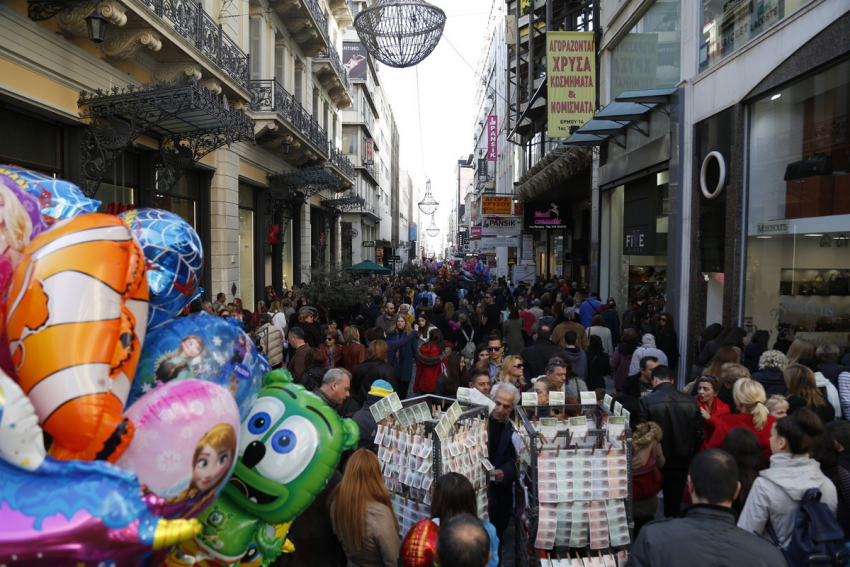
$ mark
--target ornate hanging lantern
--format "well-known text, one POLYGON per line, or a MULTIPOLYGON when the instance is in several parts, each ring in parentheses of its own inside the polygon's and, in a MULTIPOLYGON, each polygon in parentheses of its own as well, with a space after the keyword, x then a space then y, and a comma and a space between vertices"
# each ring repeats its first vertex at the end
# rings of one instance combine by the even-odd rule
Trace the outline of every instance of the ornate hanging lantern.
POLYGON ((433 238, 437 237, 440 231, 435 222, 434 216, 432 214, 432 221, 430 226, 426 229, 426 233, 427 233, 429 237, 433 238))
POLYGON ((418 205, 423 214, 429 215, 433 215, 439 207, 439 204, 434 198, 431 191, 431 183, 429 178, 426 183, 426 194, 423 199, 418 205))
POLYGON ((425 59, 436 47, 442 35, 446 19, 445 11, 422 0, 379 0, 361 12, 355 18, 354 25, 359 37, 369 53, 379 61, 391 67, 402 68, 413 66, 425 59))

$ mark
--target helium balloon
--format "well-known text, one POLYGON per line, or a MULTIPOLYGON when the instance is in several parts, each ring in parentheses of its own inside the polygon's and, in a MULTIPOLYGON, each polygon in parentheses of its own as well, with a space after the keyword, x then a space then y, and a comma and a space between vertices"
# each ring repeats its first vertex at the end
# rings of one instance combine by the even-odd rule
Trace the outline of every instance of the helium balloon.
POLYGON ((58 461, 46 455, 35 410, 18 385, 7 376, 0 374, 0 564, 28 567, 87 567, 128 565, 154 550, 167 548, 198 535, 201 527, 197 520, 162 520, 151 512, 152 497, 144 497, 135 475, 102 461, 58 461))
POLYGON ((199 294, 199 284, 203 267, 203 251, 199 236, 191 226, 178 215, 163 210, 142 208, 127 211, 118 215, 132 230, 142 247, 147 264, 147 277, 150 293, 150 306, 147 325, 150 332, 160 326, 166 321, 175 317, 199 294))
POLYGON ((14 176, 3 172, 4 168, 0 167, 0 202, 2 202, 2 211, 0 215, 0 248, 3 252, 0 256, 0 295, 5 296, 5 292, 10 281, 15 267, 20 263, 25 247, 36 237, 48 227, 41 216, 39 201, 26 190, 30 186, 18 176, 14 176))
POLYGON ((60 459, 117 460, 132 439, 133 425, 122 414, 139 358, 146 329, 148 289, 142 252, 128 227, 114 215, 89 214, 58 222, 31 242, 14 274, 9 293, 9 310, 6 330, 13 362, 20 385, 32 401, 43 428, 53 436, 52 456, 60 459))
POLYGON ((199 518, 204 527, 201 536, 180 546, 164 565, 171 567, 191 565, 197 556, 209 557, 212 564, 248 562, 254 560, 256 555, 262 556, 262 565, 268 565, 281 554, 285 539, 275 534, 273 526, 290 522, 305 510, 325 487, 343 452, 356 446, 359 440, 359 427, 352 420, 342 419, 316 395, 295 384, 287 371, 279 370, 265 375, 263 388, 249 415, 242 423, 237 464, 232 477, 221 495, 199 518))
POLYGON ((194 378, 224 386, 236 400, 242 420, 246 417, 261 387, 263 375, 271 369, 264 356, 259 353, 250 338, 239 328, 218 317, 213 317, 204 312, 168 321, 147 337, 126 407, 131 407, 142 395, 154 389, 159 384, 181 379, 194 378))
POLYGON ((414 524, 403 540, 400 550, 400 556, 403 567, 432 567, 435 563, 437 541, 439 526, 429 519, 423 519, 414 524))
POLYGON ((26 182, 24 189, 40 203, 41 214, 45 217, 48 225, 58 220, 69 219, 84 214, 97 212, 102 202, 86 197, 77 185, 64 180, 58 179, 33 171, 16 166, 4 165, 0 167, 0 174, 5 174, 18 181, 26 182))
POLYGON ((164 499, 160 515, 166 518, 188 518, 197 516, 209 505, 226 482, 234 466, 240 425, 238 408, 231 394, 215 384, 198 380, 180 380, 166 384, 143 396, 127 410, 126 415, 136 427, 133 442, 116 463, 118 467, 135 472, 145 492, 154 494, 164 499))

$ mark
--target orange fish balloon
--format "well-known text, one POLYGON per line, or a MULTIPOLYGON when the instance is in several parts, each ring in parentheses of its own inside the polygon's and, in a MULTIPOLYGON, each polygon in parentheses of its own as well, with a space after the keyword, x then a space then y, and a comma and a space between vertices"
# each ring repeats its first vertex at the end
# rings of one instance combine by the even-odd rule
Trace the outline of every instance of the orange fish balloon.
POLYGON ((134 425, 122 415, 141 351, 146 329, 148 293, 143 252, 129 228, 116 215, 88 214, 57 223, 30 243, 14 273, 8 299, 7 336, 19 383, 32 402, 44 430, 54 437, 51 455, 58 459, 101 460, 116 461, 131 442, 134 425))

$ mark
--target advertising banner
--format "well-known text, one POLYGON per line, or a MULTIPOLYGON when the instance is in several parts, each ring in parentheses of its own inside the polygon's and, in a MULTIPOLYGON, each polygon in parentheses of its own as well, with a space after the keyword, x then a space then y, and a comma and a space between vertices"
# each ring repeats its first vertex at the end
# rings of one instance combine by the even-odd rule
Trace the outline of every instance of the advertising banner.
POLYGON ((478 177, 481 179, 485 179, 488 177, 489 169, 488 162, 487 158, 479 158, 478 161, 478 167, 477 165, 478 173, 478 177))
POLYGON ((512 198, 508 196, 485 196, 487 195, 481 197, 481 214, 486 215, 509 216, 511 213, 512 198))
POLYGON ((417 227, 416 223, 410 223, 409 228, 409 238, 410 242, 418 240, 417 235, 417 227))
POLYGON ((480 226, 474 226, 470 228, 470 237, 473 241, 474 240, 480 239, 483 233, 483 228, 480 226))
POLYGON ((524 214, 524 205, 523 203, 515 202, 513 205, 513 213, 515 216, 522 217, 524 214))
POLYGON ((511 236, 517 236, 521 228, 521 222, 519 217, 506 217, 502 218, 484 218, 482 225, 482 236, 486 237, 511 236))
POLYGON ((561 204, 557 203, 526 203, 524 210, 525 228, 533 230, 550 229, 564 229, 569 227, 569 204, 565 203, 561 204))
POLYGON ((498 127, 498 120, 496 115, 489 115, 487 121, 487 138, 488 142, 487 157, 487 161, 497 161, 498 149, 497 150, 498 127))
POLYGON ((364 165, 374 165, 374 142, 373 138, 366 138, 366 153, 364 161, 364 165))
POLYGON ((349 79, 366 81, 368 72, 367 51, 361 42, 343 42, 343 47, 342 60, 343 66, 348 72, 349 79))
POLYGON ((532 264, 534 260, 533 238, 533 234, 522 234, 522 247, 520 260, 522 264, 532 264))
POLYGON ((612 52, 612 95, 616 96, 625 91, 638 90, 644 90, 656 88, 658 46, 658 34, 652 33, 630 33, 624 37, 612 52))
POLYGON ((514 265, 512 268, 512 279, 514 284, 518 284, 520 282, 524 282, 528 284, 534 284, 536 277, 535 266, 531 265, 514 265))
POLYGON ((594 32, 547 32, 548 134, 551 138, 565 138, 571 135, 570 127, 579 127, 592 118, 596 108, 595 85, 596 76, 594 32))
POLYGON ((477 241, 476 246, 480 249, 515 247, 519 247, 519 238, 515 236, 516 237, 503 237, 499 238, 489 237, 484 237, 477 241))

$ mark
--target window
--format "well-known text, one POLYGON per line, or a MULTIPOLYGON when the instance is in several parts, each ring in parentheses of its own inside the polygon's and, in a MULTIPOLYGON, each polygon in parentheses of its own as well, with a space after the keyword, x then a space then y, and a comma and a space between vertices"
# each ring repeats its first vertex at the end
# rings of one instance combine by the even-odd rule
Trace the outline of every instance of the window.
POLYGON ((329 115, 329 106, 328 102, 325 101, 322 106, 323 106, 323 126, 326 130, 328 129, 329 115))
POLYGON ((33 169, 46 174, 61 174, 61 153, 60 149, 61 127, 12 109, 0 107, 0 122, 8 132, 15 132, 14 136, 0 136, 0 163, 12 163, 33 169))
POLYGON ((198 229, 197 218, 197 214, 200 180, 198 171, 186 171, 170 194, 166 195, 158 195, 157 202, 161 208, 176 214, 182 218, 197 230, 198 229))
POLYGON ((98 212, 105 213, 109 210, 109 206, 114 203, 125 205, 132 205, 136 203, 134 190, 138 188, 138 154, 130 151, 125 151, 118 156, 112 166, 104 175, 94 197, 101 202, 98 212))
POLYGON ((319 94, 318 89, 314 88, 313 92, 312 103, 312 113, 313 117, 316 121, 318 123, 320 119, 319 98, 319 94))
POLYGON ((335 141, 338 133, 338 117, 336 113, 333 114, 333 119, 332 124, 333 130, 331 134, 331 139, 335 141))
POLYGON ((262 66, 263 57, 261 55, 263 52, 263 45, 262 38, 264 19, 261 17, 252 17, 250 20, 250 74, 252 80, 258 80, 263 79, 262 66))
POLYGON ((675 86, 680 80, 681 30, 680 21, 680 0, 656 0, 633 28, 612 50, 611 77, 611 100, 624 91, 642 90, 675 86))
POLYGON ((304 65, 302 61, 296 58, 293 89, 293 96, 298 103, 303 105, 303 81, 304 65))
POLYGON ((358 152, 358 139, 360 135, 358 127, 351 127, 343 126, 342 139, 342 149, 343 153, 356 155, 358 152))
POLYGON ((240 284, 239 294, 245 307, 254 310, 254 223, 255 195, 253 186, 239 183, 239 250, 240 284))
MULTIPOLYGON (((275 46, 275 78, 281 86, 286 86, 286 49, 283 45, 275 46)), ((283 41, 282 39, 278 39, 278 41, 283 41)))
POLYGON ((748 212, 744 309, 745 325, 770 332, 770 345, 777 340, 803 338, 815 344, 836 343, 842 347, 847 346, 848 318, 850 311, 850 272, 847 260, 850 249, 848 222, 850 218, 850 143, 847 132, 847 122, 850 115, 850 61, 846 60, 830 68, 792 84, 780 91, 769 94, 749 106, 748 164, 748 212))

